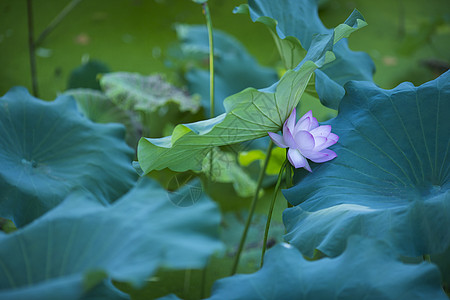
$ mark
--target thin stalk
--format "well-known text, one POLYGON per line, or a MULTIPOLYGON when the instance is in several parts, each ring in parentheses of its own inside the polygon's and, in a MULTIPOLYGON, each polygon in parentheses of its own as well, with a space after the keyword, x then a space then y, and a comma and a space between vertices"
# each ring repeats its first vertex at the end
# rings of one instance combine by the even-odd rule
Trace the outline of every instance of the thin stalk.
POLYGON ((33 17, 32 4, 32 0, 27 0, 27 6, 28 28, 28 39, 29 49, 30 65, 31 73, 32 87, 33 95, 38 98, 38 90, 36 70, 36 58, 35 54, 34 31, 33 17))
POLYGON ((189 292, 190 287, 191 277, 192 270, 190 269, 186 269, 185 272, 184 280, 183 293, 184 297, 188 297, 187 296, 189 292))
POLYGON ((202 273, 201 283, 200 294, 200 299, 204 299, 205 297, 205 290, 207 275, 208 268, 208 264, 203 268, 202 273))
POLYGON ((287 160, 285 160, 280 170, 275 188, 273 194, 272 200, 269 209, 265 230, 263 243, 262 250, 260 267, 264 266, 263 265, 264 257, 267 245, 268 234, 269 232, 271 220, 275 203, 280 186, 282 177, 283 174, 287 164, 287 160))
POLYGON ((257 187, 251 205, 250 210, 248 215, 243 233, 241 238, 232 269, 231 275, 234 275, 236 273, 239 262, 240 256, 242 252, 246 239, 248 232, 259 196, 259 192, 261 188, 262 182, 267 168, 268 162, 270 158, 273 145, 272 139, 270 142, 266 152, 266 157, 262 168, 260 171, 257 183, 257 187))
POLYGON ((43 31, 39 36, 35 43, 36 46, 40 45, 43 41, 54 29, 73 9, 76 5, 82 1, 83 0, 72 0, 51 22, 43 31))
MULTIPOLYGON (((209 57, 210 79, 210 118, 213 118, 215 114, 214 113, 214 53, 213 32, 212 21, 210 12, 209 7, 207 2, 202 4, 203 12, 205 16, 208 33, 209 45, 209 57)), ((212 182, 213 170, 213 151, 211 148, 210 159, 210 179, 212 182)))
POLYGON ((213 34, 213 30, 211 16, 208 4, 206 1, 204 4, 203 2, 203 12, 206 18, 206 23, 208 31, 209 45, 209 59, 210 79, 210 118, 214 118, 214 51, 213 34))

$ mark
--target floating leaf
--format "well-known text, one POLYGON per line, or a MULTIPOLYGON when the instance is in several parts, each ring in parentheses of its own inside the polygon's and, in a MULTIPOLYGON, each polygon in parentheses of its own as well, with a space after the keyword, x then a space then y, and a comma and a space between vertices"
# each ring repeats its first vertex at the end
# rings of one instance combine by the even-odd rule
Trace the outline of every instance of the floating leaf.
POLYGON ((103 203, 113 201, 129 190, 137 177, 131 165, 133 150, 127 146, 124 140, 124 126, 116 124, 95 124, 79 114, 73 97, 62 95, 52 102, 42 101, 31 96, 25 88, 16 87, 12 89, 0 99, 0 181, 0 216, 12 219, 18 227, 25 225, 57 205, 72 189, 80 187, 91 192, 103 203))
POLYGON ((307 55, 297 69, 286 72, 278 84, 268 89, 260 90, 249 88, 226 99, 224 103, 227 112, 215 118, 194 123, 177 125, 171 136, 158 139, 142 138, 138 145, 138 159, 144 173, 169 168, 175 171, 200 170, 204 158, 212 147, 233 144, 266 136, 268 131, 277 132, 298 102, 308 83, 314 71, 319 67, 333 60, 334 56, 332 52, 333 43, 339 41, 334 37, 342 37, 346 31, 359 23, 357 17, 350 19, 355 23, 337 27, 335 34, 315 36, 314 40, 307 55))
POLYGON ((153 112, 170 102, 177 103, 181 111, 185 111, 196 112, 199 108, 199 103, 198 99, 189 96, 186 91, 180 89, 170 84, 164 80, 158 75, 145 76, 135 73, 118 72, 106 74, 100 79, 100 84, 106 95, 121 107, 125 109, 133 109, 142 111, 153 112))
POLYGON ((139 123, 131 113, 120 108, 103 94, 102 92, 90 89, 74 89, 64 92, 64 94, 72 96, 76 100, 78 108, 82 113, 85 116, 92 121, 98 123, 120 123, 126 126, 127 132, 127 137, 126 139, 129 145, 135 146, 139 137, 139 123))
POLYGON ((365 239, 354 236, 349 239, 347 248, 343 254, 336 258, 325 258, 315 261, 307 261, 298 250, 286 244, 278 245, 268 251, 265 257, 263 268, 256 273, 243 275, 237 275, 219 280, 214 284, 212 295, 209 299, 309 299, 321 300, 338 299, 390 299, 394 300, 424 299, 447 299, 440 285, 440 279, 439 272, 435 266, 425 262, 418 265, 404 264, 394 258, 391 254, 389 246, 384 242, 365 239))
MULTIPOLYGON (((318 11, 318 5, 316 0, 286 0, 281 2, 268 0, 248 0, 248 5, 244 4, 235 9, 236 13, 249 14, 253 21, 265 24, 271 32, 284 63, 287 69, 293 69, 305 56, 306 50, 310 51, 314 34, 328 34, 333 31, 325 27, 319 18, 318 11)), ((375 69, 373 62, 366 53, 350 51, 348 43, 345 39, 335 45, 334 51, 337 60, 315 71, 315 87, 321 101, 327 107, 337 109, 339 102, 344 95, 343 85, 350 80, 372 81, 372 76, 375 69)), ((340 25, 340 34, 335 35, 336 40, 348 37, 352 31, 367 25, 364 18, 355 10, 345 23, 340 25)))
POLYGON ((384 90, 369 82, 352 82, 346 85, 346 94, 341 103, 338 116, 330 122, 334 132, 341 138, 332 149, 339 155, 333 161, 315 167, 312 174, 303 178, 296 186, 284 192, 285 197, 296 207, 287 209, 284 214, 284 220, 287 231, 286 239, 303 253, 310 256, 316 248, 329 256, 336 256, 344 250, 347 237, 356 234, 383 239, 393 244, 395 252, 407 256, 418 256, 441 253, 450 246, 450 166, 449 153, 450 141, 448 137, 450 130, 450 71, 436 79, 417 87, 405 82, 392 90, 384 90))
MULTIPOLYGON (((223 101, 226 97, 239 92, 249 87, 257 88, 261 88, 269 86, 278 80, 277 73, 273 69, 261 66, 247 51, 243 45, 233 37, 222 31, 218 30, 214 30, 214 67, 215 83, 214 87, 215 97, 215 116, 225 112, 223 101)), ((201 53, 204 59, 208 59, 209 49, 208 34, 206 26, 192 25, 179 25, 176 27, 179 40, 181 40, 183 52, 189 57, 193 56, 193 53, 201 53)), ((200 94, 205 113, 209 116, 210 98, 210 93, 209 84, 204 84, 209 82, 209 71, 198 68, 192 68, 185 75, 190 92, 200 94)))
MULTIPOLYGON (((221 242, 217 239, 220 216, 217 206, 203 194, 193 207, 178 207, 170 201, 167 193, 159 185, 147 178, 142 178, 134 189, 110 206, 105 207, 89 198, 94 197, 81 192, 74 192, 59 206, 23 229, 7 235, 0 233, 0 299, 76 299, 98 285, 107 276, 116 281, 128 282, 138 287, 161 266, 179 269, 188 268, 201 268, 206 264, 208 256, 221 247, 221 242)), ((180 192, 189 193, 188 189, 180 192)))

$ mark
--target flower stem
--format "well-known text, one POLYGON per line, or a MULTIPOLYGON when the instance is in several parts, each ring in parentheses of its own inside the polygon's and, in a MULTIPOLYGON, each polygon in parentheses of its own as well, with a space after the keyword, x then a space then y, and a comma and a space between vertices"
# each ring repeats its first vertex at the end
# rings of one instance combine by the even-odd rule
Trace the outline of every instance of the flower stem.
POLYGON ((270 142, 266 152, 266 157, 263 166, 260 171, 258 179, 257 184, 256 190, 251 205, 244 229, 235 258, 234 263, 232 269, 231 275, 234 275, 236 273, 239 262, 240 256, 242 252, 246 239, 247 235, 251 222, 256 206, 263 179, 267 168, 268 162, 270 158, 273 145, 272 139, 270 142))
POLYGON ((287 164, 287 159, 286 159, 281 167, 279 172, 277 181, 273 194, 272 200, 269 209, 265 230, 263 243, 262 250, 260 267, 264 266, 263 265, 264 257, 267 245, 268 234, 269 232, 271 220, 273 212, 274 206, 280 186, 282 177, 283 174, 287 164))

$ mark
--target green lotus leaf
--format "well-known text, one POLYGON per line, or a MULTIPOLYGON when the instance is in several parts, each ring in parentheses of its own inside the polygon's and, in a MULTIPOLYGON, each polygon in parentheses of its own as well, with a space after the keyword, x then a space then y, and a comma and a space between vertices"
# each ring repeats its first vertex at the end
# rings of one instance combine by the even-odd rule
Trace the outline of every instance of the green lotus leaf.
POLYGON ((239 196, 244 197, 250 197, 254 195, 256 190, 257 185, 256 181, 251 178, 238 163, 236 156, 232 153, 223 151, 218 148, 215 148, 207 154, 203 161, 202 168, 202 172, 214 182, 229 183, 233 184, 234 189, 239 196), (211 169, 211 152, 213 156, 212 167, 211 169))
POLYGON ((194 97, 190 97, 187 92, 172 85, 164 80, 158 75, 144 76, 136 73, 118 72, 103 75, 100 80, 100 84, 107 97, 124 109, 131 109, 149 112, 153 112, 170 102, 178 104, 181 111, 185 111, 196 112, 200 107, 198 99, 194 97))
POLYGON ((297 104, 315 70, 334 59, 332 51, 334 43, 338 42, 337 37, 342 37, 349 27, 358 23, 358 19, 353 17, 354 24, 337 27, 335 33, 315 36, 309 51, 304 59, 295 70, 288 71, 277 84, 269 88, 261 90, 250 88, 229 97, 224 102, 226 113, 215 118, 194 123, 178 125, 174 130, 172 136, 157 139, 141 138, 138 145, 138 159, 144 173, 168 168, 179 172, 189 170, 201 170, 203 159, 213 147, 232 144, 255 139, 266 136, 268 132, 277 132, 297 104))
MULTIPOLYGON (((218 239, 218 228, 220 220, 220 214, 216 205, 203 194, 199 196, 195 204, 188 207, 179 207, 174 204, 165 190, 149 178, 142 178, 135 187, 113 204, 105 207, 97 201, 92 200, 93 195, 78 191, 70 194, 63 203, 42 217, 20 230, 10 234, 0 234, 0 299, 76 299, 89 293, 100 294, 95 289, 106 277, 119 282, 128 282, 137 287, 142 286, 148 278, 161 266, 179 269, 190 268, 201 268, 206 264, 208 256, 221 248, 221 243, 218 239)), ((189 188, 178 192, 190 194, 189 188)))
MULTIPOLYGON (((261 0, 249 0, 248 5, 244 4, 235 9, 236 13, 249 14, 253 22, 259 22, 265 24, 271 32, 286 68, 291 70, 301 61, 311 46, 314 34, 325 34, 333 31, 323 25, 318 14, 318 4, 316 0, 285 0, 281 1, 261 0)), ((373 62, 367 54, 362 52, 354 52, 349 49, 347 39, 342 39, 333 50, 337 58, 331 63, 315 71, 315 89, 322 103, 329 108, 337 109, 339 102, 344 95, 343 85, 350 80, 371 81, 375 68, 373 62)), ((368 25, 358 11, 354 11, 347 21, 340 25, 340 36, 336 33, 336 39, 347 38, 352 31, 368 25)))
MULTIPOLYGON (((249 54, 245 48, 237 39, 222 31, 218 30, 214 30, 214 67, 215 83, 214 87, 215 97, 215 115, 223 114, 225 110, 222 102, 226 97, 239 92, 249 87, 257 88, 263 88, 269 86, 278 80, 278 76, 275 70, 259 65, 255 58, 249 54)), ((208 33, 206 26, 192 25, 180 25, 176 26, 178 38, 181 42, 181 48, 187 57, 192 57, 196 53, 200 53, 203 59, 208 59, 209 50, 208 33)), ((205 109, 205 113, 209 117, 210 105, 210 93, 209 84, 204 84, 209 82, 209 71, 199 68, 191 68, 185 75, 188 85, 189 91, 200 95, 202 104, 205 109)))
POLYGON ((134 147, 137 143, 139 136, 140 125, 135 116, 133 116, 131 112, 121 109, 101 92, 96 90, 88 89, 83 89, 78 89, 68 90, 63 93, 71 96, 76 100, 78 109, 83 115, 92 121, 98 123, 120 123, 125 126, 127 131, 126 138, 128 144, 134 147))
POLYGON ((311 299, 319 300, 340 299, 390 299, 394 300, 424 299, 448 299, 440 286, 440 273, 434 265, 424 262, 418 265, 405 264, 394 258, 387 243, 353 236, 349 240, 347 248, 341 256, 334 258, 325 258, 315 261, 307 261, 297 249, 287 244, 282 244, 269 249, 265 257, 262 269, 252 274, 238 275, 218 280, 214 285, 211 300, 225 299, 229 300, 238 299, 311 299))
POLYGON ((18 227, 25 225, 54 207, 63 200, 72 189, 80 187, 94 194, 99 201, 106 203, 116 200, 132 187, 137 177, 131 165, 134 151, 126 145, 124 139, 124 126, 117 124, 95 124, 80 114, 72 97, 61 95, 54 101, 48 102, 32 97, 25 88, 16 87, 0 98, 0 180, 0 216, 13 220, 18 227))
POLYGON ((391 90, 385 90, 367 82, 352 82, 346 85, 346 94, 341 103, 338 116, 329 123, 341 140, 331 148, 338 154, 336 159, 313 168, 313 173, 300 179, 298 184, 284 192, 285 198, 296 207, 285 210, 283 218, 287 231, 286 240, 309 256, 316 248, 329 256, 336 256, 344 250, 347 237, 354 234, 378 238, 391 242, 396 253, 410 257, 443 253, 450 245, 450 162, 449 158, 450 106, 450 71, 437 78, 416 88, 410 83, 403 83, 391 90))

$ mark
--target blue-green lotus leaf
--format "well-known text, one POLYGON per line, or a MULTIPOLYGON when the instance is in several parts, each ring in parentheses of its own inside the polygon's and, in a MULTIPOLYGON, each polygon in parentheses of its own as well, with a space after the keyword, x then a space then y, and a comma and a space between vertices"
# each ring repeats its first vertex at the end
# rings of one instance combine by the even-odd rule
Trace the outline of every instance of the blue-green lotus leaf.
MULTIPOLYGON (((327 29, 322 23, 318 14, 318 5, 316 0, 285 0, 281 1, 261 0, 249 0, 248 5, 242 5, 234 11, 240 13, 248 13, 253 21, 265 24, 273 35, 281 56, 287 69, 292 69, 304 58, 307 49, 309 51, 314 34, 323 34, 330 33, 333 29, 327 29)), ((371 81, 375 68, 373 62, 367 54, 362 52, 354 52, 349 49, 347 40, 343 39, 336 45, 334 51, 336 58, 332 63, 326 65, 315 71, 315 88, 322 103, 328 107, 337 109, 339 102, 344 95, 343 85, 350 80, 371 81)), ((359 19, 358 28, 367 24, 359 13, 355 11, 345 23, 352 24, 355 18, 359 19)), ((347 33, 342 37, 348 37, 347 33)))
MULTIPOLYGON (((135 187, 113 204, 105 207, 100 203, 91 199, 93 195, 77 191, 68 196, 64 202, 51 211, 22 229, 10 234, 0 234, 0 299, 76 299, 94 289, 107 277, 119 282, 129 282, 138 288, 161 266, 180 269, 187 268, 201 268, 206 264, 208 256, 222 247, 218 237, 218 230, 220 215, 217 206, 203 194, 199 196, 194 205, 187 207, 176 206, 170 199, 166 191, 153 181, 147 178, 142 178, 135 187)), ((190 193, 187 188, 179 193, 190 193)))
POLYGON ((259 90, 250 88, 229 97, 224 101, 225 113, 214 118, 194 123, 177 125, 171 136, 157 139, 151 138, 141 138, 138 145, 138 159, 143 172, 147 173, 153 170, 168 168, 174 171, 201 170, 203 159, 212 148, 256 139, 267 136, 267 132, 276 132, 280 130, 284 122, 297 104, 315 70, 328 63, 334 59, 333 46, 341 38, 360 28, 359 19, 355 17, 351 19, 354 23, 343 24, 335 29, 333 34, 316 35, 307 54, 304 59, 296 68, 285 73, 280 81, 268 88, 259 90))
POLYGON ((55 101, 48 102, 32 97, 25 88, 16 87, 0 98, 0 180, 0 216, 12 219, 18 227, 27 224, 61 202, 72 189, 80 187, 96 195, 97 199, 105 203, 116 200, 131 188, 137 177, 131 165, 133 150, 127 146, 124 140, 124 126, 117 124, 95 124, 80 114, 72 97, 63 95, 58 97, 55 101))
MULTIPOLYGON (((223 101, 226 97, 239 92, 249 87, 258 88, 263 88, 269 86, 278 80, 278 76, 275 70, 259 65, 255 58, 249 54, 245 48, 237 39, 222 31, 218 30, 214 30, 214 55, 215 83, 214 87, 215 97, 215 116, 225 112, 223 101)), ((187 55, 191 53, 198 53, 202 54, 203 59, 207 59, 209 51, 208 33, 206 26, 192 25, 178 25, 176 28, 183 52, 187 55)), ((205 109, 205 113, 209 117, 210 104, 209 71, 198 68, 192 68, 185 75, 190 92, 199 94, 201 97, 202 105, 205 109)))
POLYGON ((306 255, 311 255, 316 248, 330 256, 335 256, 343 251, 347 237, 356 234, 383 239, 392 243, 396 252, 406 256, 418 256, 441 253, 450 246, 450 163, 449 155, 450 109, 450 71, 434 80, 417 87, 406 82, 391 90, 385 90, 367 82, 352 82, 346 85, 346 94, 341 103, 338 116, 330 122, 334 132, 341 137, 339 141, 332 149, 338 154, 336 159, 313 168, 313 173, 301 179, 297 185, 285 191, 284 195, 295 207, 285 210, 284 220, 287 231, 286 240, 297 247, 306 255))
POLYGON ((334 258, 325 258, 315 261, 307 261, 297 249, 286 244, 278 245, 267 252, 262 269, 252 274, 238 275, 218 280, 214 285, 211 300, 225 299, 229 300, 240 299, 309 299, 319 300, 342 299, 384 299, 388 300, 433 299, 445 300, 447 298, 440 285, 440 277, 439 272, 435 266, 424 262, 418 265, 404 264, 393 257, 389 247, 386 243, 353 236, 349 240, 348 247, 341 256, 334 258))

